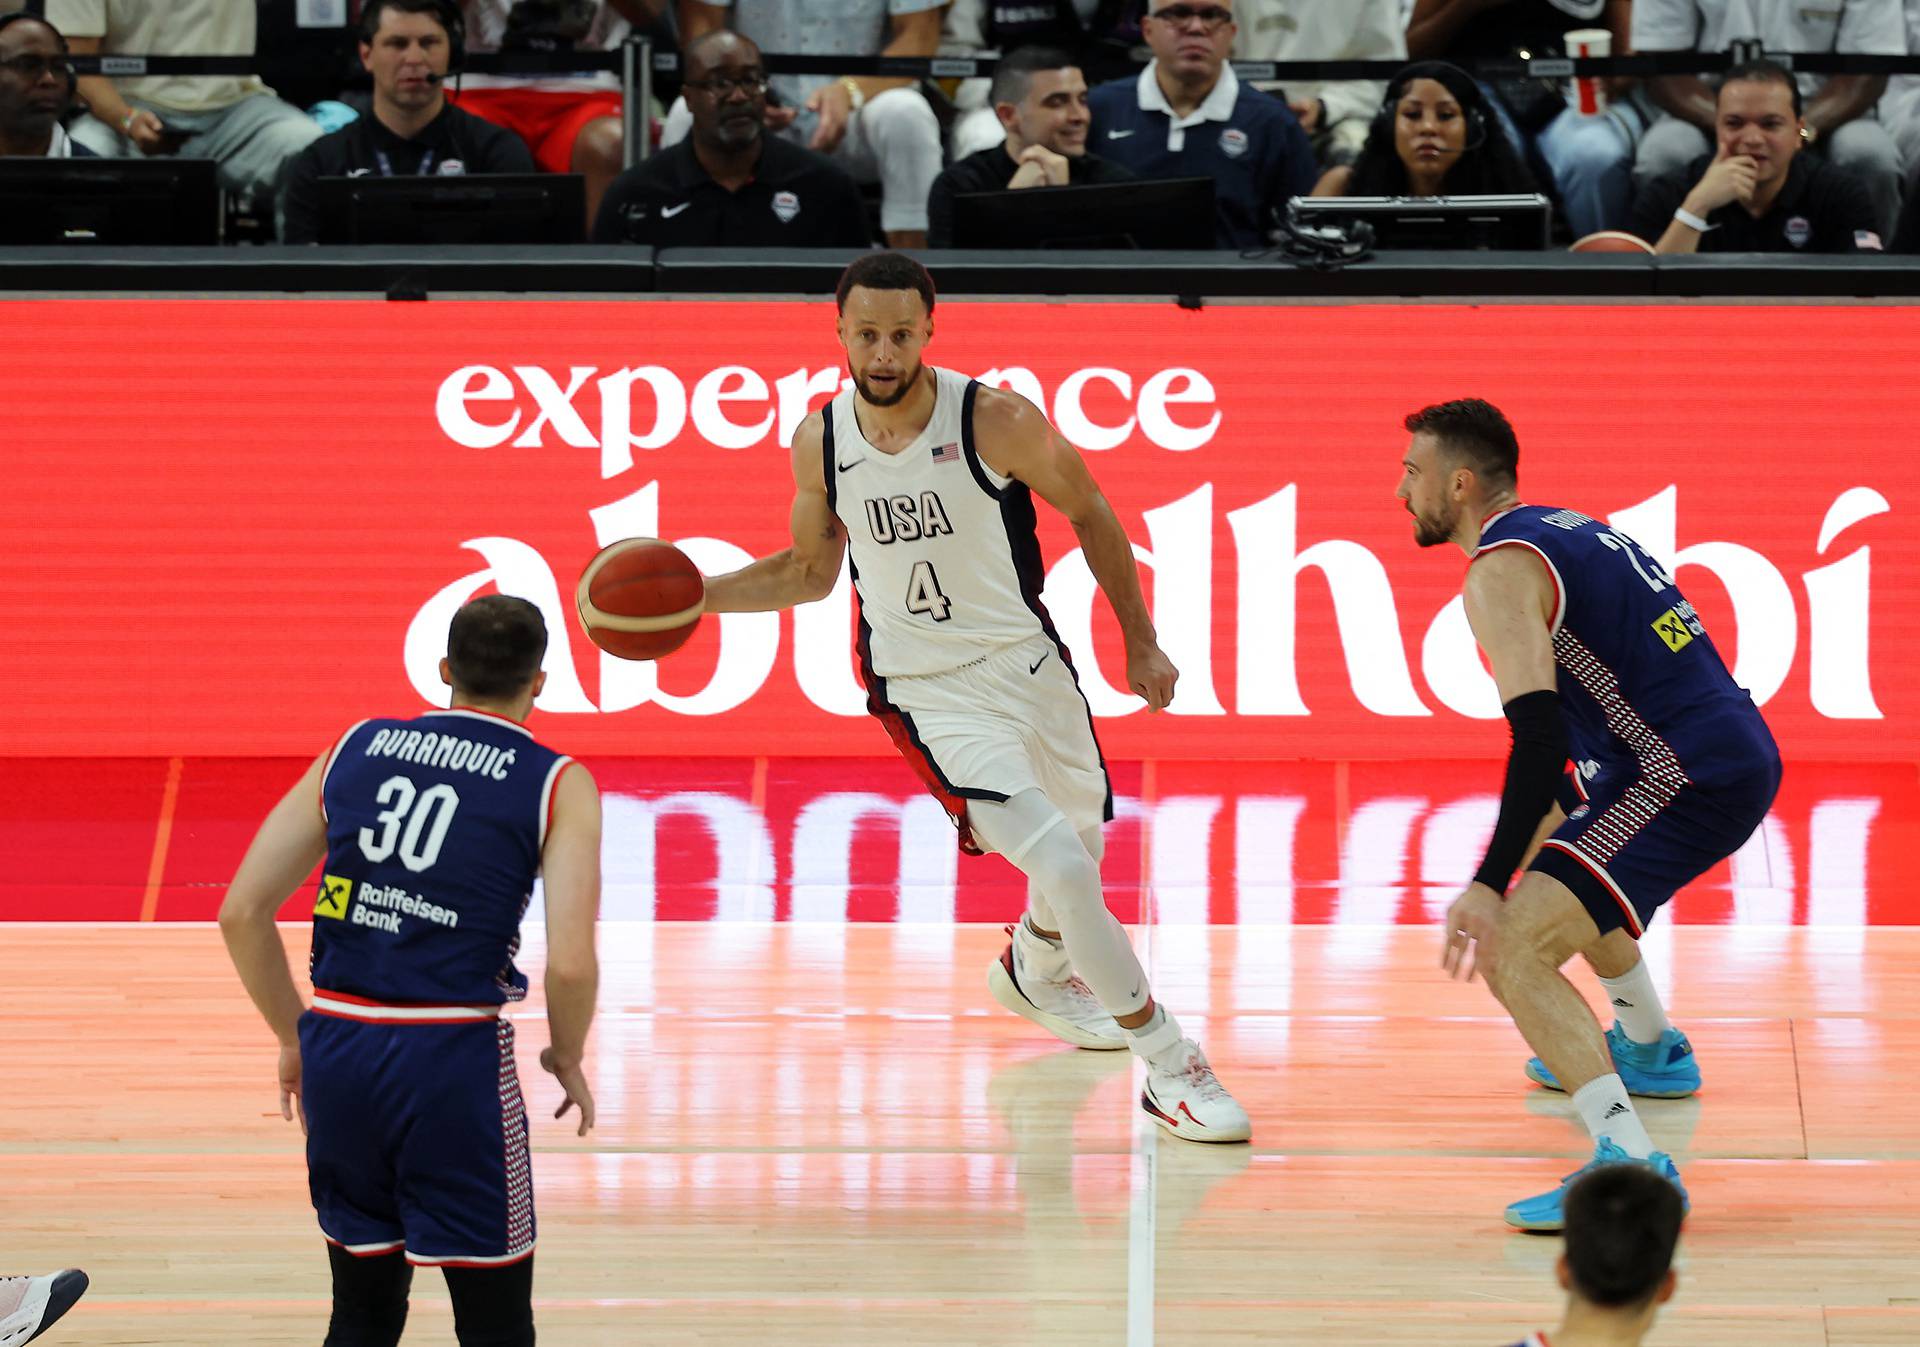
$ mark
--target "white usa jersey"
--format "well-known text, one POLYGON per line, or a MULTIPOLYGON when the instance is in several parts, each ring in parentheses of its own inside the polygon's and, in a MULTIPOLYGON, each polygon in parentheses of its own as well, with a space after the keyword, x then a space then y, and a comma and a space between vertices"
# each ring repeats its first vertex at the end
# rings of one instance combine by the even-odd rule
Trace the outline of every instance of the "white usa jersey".
POLYGON ((855 414, 855 390, 846 390, 825 409, 823 467, 829 504, 847 531, 852 575, 859 601, 861 661, 867 679, 942 673, 1039 634, 1054 636, 1039 595, 1044 578, 1031 493, 1024 484, 997 474, 981 460, 973 438, 972 414, 978 384, 951 370, 927 367, 938 388, 933 415, 920 436, 899 453, 881 453, 866 441, 855 414))

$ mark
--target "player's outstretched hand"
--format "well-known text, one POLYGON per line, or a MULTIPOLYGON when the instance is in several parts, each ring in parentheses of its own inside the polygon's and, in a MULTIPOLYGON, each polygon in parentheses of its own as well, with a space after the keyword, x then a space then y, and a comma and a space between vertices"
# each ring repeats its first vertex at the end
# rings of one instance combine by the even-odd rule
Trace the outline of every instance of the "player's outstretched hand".
POLYGON ((566 1096, 554 1115, 556 1119, 563 1117, 571 1107, 577 1106, 580 1113, 577 1135, 584 1137, 594 1125, 596 1116, 593 1097, 581 1067, 577 1065, 563 1066, 559 1064, 552 1048, 548 1047, 541 1050, 540 1061, 542 1068, 552 1074, 561 1085, 566 1096))
POLYGON ((1482 884, 1474 883, 1462 892, 1451 905, 1447 917, 1441 966, 1452 977, 1472 981, 1476 975, 1490 976, 1497 955, 1495 938, 1502 904, 1499 896, 1482 884))
POLYGON ((1179 674, 1177 669, 1156 643, 1130 650, 1127 659, 1127 673, 1130 690, 1145 700, 1150 712, 1158 712, 1171 702, 1179 674))
POLYGON ((279 1086, 281 1116, 288 1121, 294 1121, 297 1115, 304 1136, 308 1130, 301 1101, 302 1087, 302 1060, 300 1046, 296 1042, 283 1045, 280 1050, 277 1071, 279 1086))

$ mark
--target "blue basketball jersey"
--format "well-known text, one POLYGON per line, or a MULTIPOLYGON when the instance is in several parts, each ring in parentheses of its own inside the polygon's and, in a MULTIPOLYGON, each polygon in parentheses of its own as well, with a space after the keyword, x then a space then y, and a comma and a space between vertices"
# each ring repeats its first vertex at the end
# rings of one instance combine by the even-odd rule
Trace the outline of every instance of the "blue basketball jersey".
POLYGON ((337 745, 324 771, 321 795, 329 848, 315 905, 311 972, 315 989, 384 1002, 496 1005, 522 999, 528 982, 512 961, 519 947, 519 930, 540 865, 555 783, 570 759, 543 746, 520 724, 482 712, 454 708, 406 720, 368 720, 352 728, 337 745))
POLYGON ((1575 757, 1587 776, 1618 769, 1668 783, 1708 788, 1742 780, 1778 757, 1772 737, 1750 696, 1733 679, 1695 611, 1665 569, 1638 544, 1605 523, 1569 509, 1519 505, 1486 521, 1475 557, 1503 547, 1526 548, 1544 560, 1557 593, 1552 625, 1558 689, 1575 757))

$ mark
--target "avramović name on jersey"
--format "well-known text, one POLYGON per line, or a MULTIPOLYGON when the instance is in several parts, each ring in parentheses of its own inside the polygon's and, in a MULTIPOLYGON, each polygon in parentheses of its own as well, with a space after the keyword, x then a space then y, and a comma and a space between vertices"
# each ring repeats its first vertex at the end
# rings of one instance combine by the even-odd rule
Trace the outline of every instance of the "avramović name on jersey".
POLYGON ((368 757, 384 757, 455 771, 466 771, 498 781, 505 781, 516 756, 514 748, 504 749, 457 736, 396 728, 379 730, 367 744, 363 754, 368 757))
POLYGON ((415 916, 451 929, 457 927, 459 918, 457 911, 436 904, 402 889, 378 885, 363 881, 359 884, 351 919, 352 924, 374 927, 398 933, 400 915, 415 916), (388 909, 383 912, 368 910, 371 908, 388 909))

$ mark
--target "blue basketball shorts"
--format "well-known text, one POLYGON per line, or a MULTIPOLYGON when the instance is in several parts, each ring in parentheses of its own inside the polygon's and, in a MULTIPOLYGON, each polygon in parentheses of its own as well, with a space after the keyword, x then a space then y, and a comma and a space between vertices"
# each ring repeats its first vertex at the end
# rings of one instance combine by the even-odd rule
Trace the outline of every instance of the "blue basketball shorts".
POLYGON ((1577 769, 1568 773, 1559 791, 1559 803, 1568 818, 1542 845, 1530 867, 1559 881, 1579 898, 1603 935, 1622 926, 1639 939, 1656 911, 1682 887, 1742 847, 1764 820, 1779 786, 1781 770, 1778 755, 1759 755, 1742 771, 1716 773, 1714 786, 1702 787, 1683 780, 1658 780, 1633 772, 1605 769, 1588 780, 1577 769))
POLYGON ((402 1252, 416 1265, 497 1268, 532 1254, 536 1237, 527 1122, 514 1060, 512 1024, 493 1017, 453 1023, 377 1022, 309 1010, 300 1021, 310 1192, 326 1240, 362 1257, 402 1252))

